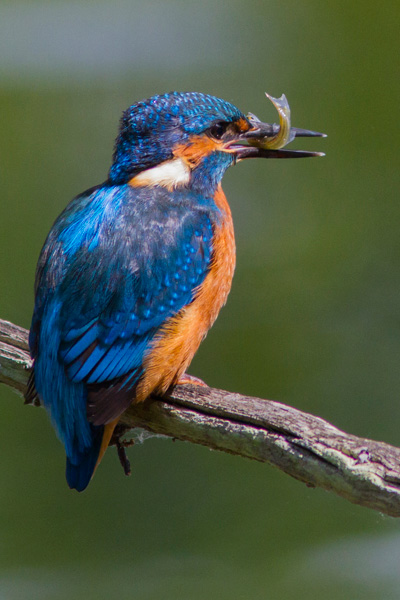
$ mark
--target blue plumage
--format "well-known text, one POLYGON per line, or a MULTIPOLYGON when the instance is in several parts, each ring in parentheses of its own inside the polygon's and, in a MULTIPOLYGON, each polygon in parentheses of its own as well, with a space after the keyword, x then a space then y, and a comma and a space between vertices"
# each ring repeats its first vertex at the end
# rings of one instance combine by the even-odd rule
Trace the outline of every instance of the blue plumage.
POLYGON ((76 461, 67 455, 66 468, 66 478, 70 488, 75 489, 80 492, 86 488, 93 474, 97 461, 102 441, 104 427, 100 426, 99 427, 91 426, 91 438, 90 443, 85 452, 79 454, 76 461))

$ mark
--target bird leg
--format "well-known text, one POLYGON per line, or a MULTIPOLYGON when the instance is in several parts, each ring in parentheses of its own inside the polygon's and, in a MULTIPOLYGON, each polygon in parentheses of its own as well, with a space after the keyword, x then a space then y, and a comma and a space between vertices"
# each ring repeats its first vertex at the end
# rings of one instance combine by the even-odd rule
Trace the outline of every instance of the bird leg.
POLYGON ((122 467, 126 476, 130 476, 131 474, 131 469, 130 462, 128 458, 126 453, 125 446, 124 447, 118 439, 116 442, 116 446, 119 460, 122 467))
POLYGON ((128 428, 122 425, 117 425, 114 432, 109 445, 116 445, 119 460, 122 467, 126 476, 131 476, 131 471, 130 462, 127 456, 125 448, 134 445, 134 440, 122 440, 121 438, 125 433, 128 428))
MULTIPOLYGON (((131 470, 130 463, 125 450, 128 447, 134 445, 134 440, 121 440, 122 436, 126 433, 127 427, 121 424, 118 424, 115 429, 108 445, 115 445, 117 450, 119 460, 126 476, 131 475, 131 470)), ((194 385, 198 385, 204 387, 208 387, 204 381, 185 372, 179 379, 175 385, 183 385, 187 384, 194 385)))

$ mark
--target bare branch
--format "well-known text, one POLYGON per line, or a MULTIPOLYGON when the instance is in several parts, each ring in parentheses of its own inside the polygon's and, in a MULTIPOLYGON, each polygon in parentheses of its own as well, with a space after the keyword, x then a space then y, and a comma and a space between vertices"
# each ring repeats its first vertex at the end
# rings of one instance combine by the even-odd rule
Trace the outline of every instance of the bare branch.
MULTIPOLYGON (((400 449, 381 442, 369 440, 346 434, 322 419, 277 402, 244 396, 216 389, 187 385, 176 387, 167 397, 153 398, 140 405, 134 405, 121 417, 121 424, 129 430, 139 427, 151 432, 207 446, 211 448, 272 464, 299 480, 313 487, 317 486, 335 493, 354 503, 374 509, 391 516, 400 516, 400 449)), ((0 320, 0 381, 23 395, 27 383, 31 364, 28 352, 27 331, 10 323, 0 320)))

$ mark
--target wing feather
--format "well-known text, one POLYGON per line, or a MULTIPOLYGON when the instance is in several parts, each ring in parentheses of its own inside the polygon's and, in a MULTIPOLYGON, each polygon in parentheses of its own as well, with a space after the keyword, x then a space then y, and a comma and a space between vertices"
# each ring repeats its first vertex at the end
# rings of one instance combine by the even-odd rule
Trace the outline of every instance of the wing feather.
MULTIPOLYGON (((208 203, 193 202, 190 193, 172 194, 163 189, 133 189, 128 186, 98 188, 74 200, 56 222, 43 249, 37 272, 35 313, 32 328, 32 352, 35 357, 39 347, 37 340, 41 334, 41 317, 46 306, 53 302, 60 306, 57 337, 59 341, 58 358, 72 384, 87 385, 87 417, 92 424, 101 425, 113 420, 125 410, 133 398, 135 386, 142 373, 142 363, 154 337, 165 322, 192 301, 208 271, 212 260, 213 214, 208 203)), ((52 403, 49 383, 47 403, 52 403)))
POLYGON ((59 355, 71 380, 76 383, 85 382, 88 386, 92 416, 99 425, 99 419, 96 410, 96 393, 98 398, 99 410, 107 420, 121 413, 121 404, 126 407, 126 396, 134 387, 141 374, 141 368, 144 357, 161 325, 192 301, 198 287, 204 279, 209 269, 212 251, 212 226, 208 215, 204 212, 187 213, 186 207, 174 207, 170 223, 165 229, 153 226, 157 231, 156 237, 147 224, 147 237, 141 229, 147 222, 143 219, 136 226, 129 239, 124 236, 109 243, 109 236, 93 250, 86 249, 82 256, 77 256, 74 267, 64 281, 64 287, 70 300, 66 305, 59 355), (126 383, 121 387, 112 384, 123 378, 126 383), (105 397, 108 403, 115 406, 105 407, 105 397), (104 389, 100 395, 101 385, 104 389))

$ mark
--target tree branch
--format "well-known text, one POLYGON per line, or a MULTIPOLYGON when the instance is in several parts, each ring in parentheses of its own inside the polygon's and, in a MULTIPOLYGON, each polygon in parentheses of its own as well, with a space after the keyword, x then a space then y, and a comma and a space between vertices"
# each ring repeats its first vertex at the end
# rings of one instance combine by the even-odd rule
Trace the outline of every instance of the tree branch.
MULTIPOLYGON (((374 509, 391 516, 400 517, 400 449, 384 443, 365 439, 344 433, 322 419, 277 402, 244 396, 216 389, 187 385, 176 387, 169 395, 162 398, 152 398, 140 405, 134 405, 121 417, 121 423, 127 431, 139 427, 151 432, 207 446, 214 449, 273 464, 288 474, 312 487, 317 486, 337 494, 354 503, 374 509)), ((21 394, 25 391, 31 366, 27 341, 28 332, 24 329, 0 319, 0 383, 4 383, 21 394)))

